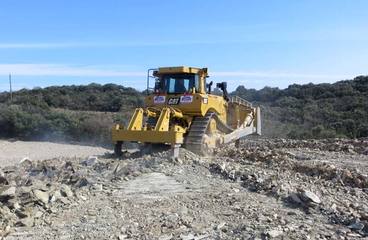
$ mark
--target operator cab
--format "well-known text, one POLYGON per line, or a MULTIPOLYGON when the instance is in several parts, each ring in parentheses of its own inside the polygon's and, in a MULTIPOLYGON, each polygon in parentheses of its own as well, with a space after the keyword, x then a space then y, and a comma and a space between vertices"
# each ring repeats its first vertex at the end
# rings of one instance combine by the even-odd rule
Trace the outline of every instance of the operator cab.
POLYGON ((165 67, 156 69, 152 69, 148 70, 147 85, 147 89, 149 86, 149 78, 155 78, 155 84, 153 89, 151 89, 154 93, 159 94, 176 95, 185 94, 206 93, 203 85, 207 76, 207 68, 202 68, 186 67, 180 66, 182 67, 165 67), (151 70, 152 75, 153 76, 149 75, 151 70))
POLYGON ((178 74, 164 74, 159 76, 156 80, 156 82, 154 91, 155 93, 176 94, 194 93, 199 92, 199 77, 197 74, 185 73, 180 73, 178 74))
MULTIPOLYGON (((149 69, 147 79, 147 93, 149 93, 151 89, 156 94, 179 95, 184 94, 193 94, 197 93, 204 94, 211 94, 212 81, 209 83, 205 83, 208 76, 207 68, 202 68, 186 67, 180 66, 182 67, 167 67, 155 69, 149 69), (155 78, 155 84, 153 89, 149 88, 149 78, 155 78), (152 71, 152 76, 150 75, 150 71, 152 71)), ((224 99, 228 101, 229 99, 227 91, 227 86, 226 82, 217 83, 216 87, 222 90, 224 99)))

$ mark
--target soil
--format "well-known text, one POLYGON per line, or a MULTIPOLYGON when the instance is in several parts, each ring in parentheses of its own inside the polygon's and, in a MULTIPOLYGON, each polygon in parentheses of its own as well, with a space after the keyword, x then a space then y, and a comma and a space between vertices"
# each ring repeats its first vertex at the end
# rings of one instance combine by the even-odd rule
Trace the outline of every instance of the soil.
POLYGON ((58 155, 36 159, 41 148, 34 147, 27 155, 34 156, 31 161, 26 160, 12 166, 9 162, 21 153, 15 151, 16 156, 7 153, 8 165, 0 169, 0 235, 7 239, 195 239, 368 239, 368 139, 352 140, 335 139, 302 141, 282 139, 243 139, 239 148, 230 145, 217 149, 213 156, 201 157, 183 149, 179 159, 170 159, 170 150, 143 155, 139 153, 126 153, 119 159, 103 149, 91 148, 88 157, 88 148, 81 148, 81 155, 77 155, 79 146, 63 146, 65 153, 58 148, 58 155))

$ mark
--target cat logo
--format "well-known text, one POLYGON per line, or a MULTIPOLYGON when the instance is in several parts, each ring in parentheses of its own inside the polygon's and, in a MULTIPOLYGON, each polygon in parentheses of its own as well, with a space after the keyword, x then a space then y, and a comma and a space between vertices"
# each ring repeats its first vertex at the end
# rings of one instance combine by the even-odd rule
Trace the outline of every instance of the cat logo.
POLYGON ((168 99, 168 104, 171 105, 175 105, 179 104, 180 99, 178 98, 172 98, 168 99))

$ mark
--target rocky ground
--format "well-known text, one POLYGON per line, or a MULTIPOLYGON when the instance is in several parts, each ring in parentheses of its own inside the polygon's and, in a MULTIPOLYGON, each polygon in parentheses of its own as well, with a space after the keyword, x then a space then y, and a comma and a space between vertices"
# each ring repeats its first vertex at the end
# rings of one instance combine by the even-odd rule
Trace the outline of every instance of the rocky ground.
POLYGON ((179 160, 169 160, 169 152, 158 152, 143 156, 136 153, 127 153, 119 160, 109 154, 86 157, 57 158, 35 161, 25 159, 20 164, 2 167, 0 173, 0 236, 9 239, 193 239, 368 239, 368 139, 354 140, 319 140, 301 141, 277 139, 249 139, 241 141, 239 149, 232 145, 217 149, 212 157, 201 157, 182 149, 179 160))

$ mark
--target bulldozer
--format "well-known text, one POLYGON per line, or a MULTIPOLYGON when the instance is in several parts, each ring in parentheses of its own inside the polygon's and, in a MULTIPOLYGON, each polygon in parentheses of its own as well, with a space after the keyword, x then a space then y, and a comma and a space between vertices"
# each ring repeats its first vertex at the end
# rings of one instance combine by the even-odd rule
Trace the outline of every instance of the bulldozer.
POLYGON ((216 147, 233 142, 239 143, 239 139, 248 135, 261 135, 261 115, 259 107, 253 107, 251 103, 237 96, 232 96, 228 94, 226 82, 217 83, 216 88, 212 89, 213 82, 208 82, 208 68, 200 68, 180 66, 178 67, 164 67, 147 70, 147 87, 144 107, 136 108, 126 128, 120 124, 116 124, 112 129, 112 141, 114 145, 114 151, 117 156, 121 156, 123 142, 136 142, 146 145, 153 144, 160 144, 171 146, 173 157, 178 157, 180 146, 197 154, 204 155, 211 154, 216 147))

